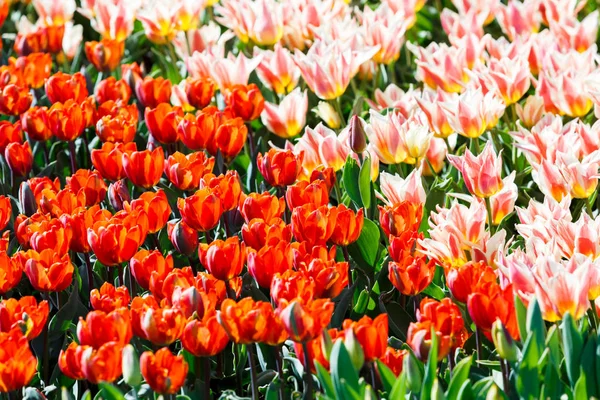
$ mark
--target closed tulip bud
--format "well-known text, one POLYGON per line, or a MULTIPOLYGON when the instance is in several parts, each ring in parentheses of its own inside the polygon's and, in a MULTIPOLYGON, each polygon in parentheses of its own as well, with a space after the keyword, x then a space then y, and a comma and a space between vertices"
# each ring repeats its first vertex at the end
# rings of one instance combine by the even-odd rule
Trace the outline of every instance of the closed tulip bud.
POLYGON ((507 397, 503 391, 494 383, 492 383, 486 395, 486 400, 503 400, 507 399, 507 397))
POLYGON ((137 354, 134 348, 131 344, 127 344, 122 351, 122 360, 123 378, 126 384, 130 386, 135 388, 139 386, 142 381, 142 377, 140 371, 139 359, 137 354))
POLYGON ((290 339, 298 343, 307 342, 319 336, 329 323, 332 316, 334 305, 329 299, 318 299, 302 305, 298 301, 294 301, 288 305, 280 304, 279 315, 290 339))
POLYGON ((26 176, 31 171, 33 164, 33 156, 28 142, 21 144, 14 142, 7 146, 4 153, 7 164, 15 176, 26 176))
POLYGON ((346 349, 350 357, 352 364, 356 371, 360 371, 364 363, 365 359, 363 350, 354 333, 352 329, 346 329, 345 332, 345 336, 343 342, 346 349))
POLYGON ((131 200, 128 188, 124 180, 119 180, 109 185, 108 192, 108 196, 109 202, 115 211, 119 211, 123 210, 123 204, 126 202, 130 202, 131 200))
POLYGON ((38 206, 37 205, 35 197, 28 181, 21 183, 19 190, 19 201, 21 210, 24 215, 29 216, 33 215, 37 210, 38 206))
POLYGON ((430 399, 433 400, 445 400, 446 398, 444 391, 439 382, 439 379, 436 378, 433 383, 431 390, 431 394, 430 399))
POLYGON ((168 235, 173 245, 177 250, 179 252, 185 255, 190 255, 198 248, 198 232, 180 220, 174 223, 168 223, 167 227, 168 235))
POLYGON ((316 114, 332 129, 338 129, 341 125, 341 119, 339 115, 330 103, 321 100, 315 110, 316 114))
POLYGON ((508 331, 505 327, 500 320, 496 320, 492 326, 492 336, 493 342, 497 350, 500 357, 510 362, 515 362, 518 358, 518 349, 513 339, 508 331))
POLYGON ((367 146, 366 139, 366 134, 363 126, 364 122, 357 115, 353 115, 350 120, 350 126, 349 141, 350 146, 355 153, 360 154, 364 152, 367 146))
POLYGON ((419 365, 417 360, 413 354, 409 352, 409 355, 404 358, 402 371, 406 371, 406 375, 408 387, 412 392, 417 393, 421 390, 421 387, 423 379, 423 372, 419 365))
POLYGON ((204 232, 214 228, 217 224, 222 214, 222 203, 219 197, 209 188, 204 188, 199 190, 194 195, 184 198, 179 198, 177 202, 177 206, 182 216, 183 222, 190 227, 198 231, 204 232))

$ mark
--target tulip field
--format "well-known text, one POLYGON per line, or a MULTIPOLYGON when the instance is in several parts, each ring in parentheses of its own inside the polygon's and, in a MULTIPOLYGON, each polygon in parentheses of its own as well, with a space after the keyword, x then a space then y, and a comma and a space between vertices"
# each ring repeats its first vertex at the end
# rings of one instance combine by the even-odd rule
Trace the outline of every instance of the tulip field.
POLYGON ((43 399, 77 400, 340 399, 600 399, 600 58, 598 51, 599 2, 592 0, 101 0, 0 0, 0 400, 43 399))

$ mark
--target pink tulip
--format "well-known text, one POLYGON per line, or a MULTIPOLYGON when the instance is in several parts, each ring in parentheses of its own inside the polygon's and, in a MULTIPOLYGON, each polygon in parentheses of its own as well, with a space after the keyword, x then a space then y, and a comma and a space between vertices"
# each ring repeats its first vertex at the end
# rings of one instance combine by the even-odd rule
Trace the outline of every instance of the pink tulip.
POLYGON ((483 27, 488 15, 485 13, 480 13, 474 8, 463 14, 456 13, 446 8, 442 12, 440 17, 442 27, 450 39, 452 44, 456 40, 472 34, 479 38, 483 37, 484 34, 483 27))
POLYGON ((550 20, 550 29, 558 39, 561 47, 568 49, 573 49, 579 52, 583 52, 590 48, 596 41, 598 31, 599 19, 599 12, 597 10, 587 15, 581 22, 574 16, 565 16, 557 21, 550 20))
POLYGON ((425 115, 431 129, 436 137, 441 138, 446 138, 452 134, 454 130, 450 125, 445 110, 439 105, 445 102, 451 102, 456 99, 458 95, 454 94, 450 94, 438 88, 435 93, 427 91, 423 92, 422 98, 414 98, 417 104, 425 115))
POLYGON ((427 48, 423 48, 407 43, 407 48, 416 55, 417 72, 416 77, 418 81, 421 81, 431 88, 435 89, 439 88, 447 92, 462 92, 464 82, 469 79, 465 71, 468 67, 467 60, 467 53, 465 48, 460 48, 450 47, 445 44, 439 44, 433 41, 427 48))
POLYGON ((503 182, 501 178, 502 164, 502 160, 501 156, 495 154, 491 143, 488 140, 481 154, 477 156, 473 155, 467 148, 463 156, 448 155, 448 159, 450 163, 461 172, 467 188, 470 193, 475 196, 481 198, 486 198, 492 196, 500 191, 503 187, 503 182))
POLYGON ((544 114, 544 103, 543 98, 538 96, 532 95, 527 97, 524 104, 515 103, 515 110, 520 121, 525 128, 530 128, 534 126, 537 122, 541 120, 544 114))
POLYGON ((230 53, 227 58, 218 58, 213 61, 211 67, 211 76, 217 84, 221 91, 225 91, 235 85, 247 85, 250 74, 258 65, 263 57, 259 56, 249 59, 241 53, 236 57, 235 57, 230 53))
POLYGON ((373 57, 374 62, 387 65, 395 61, 399 58, 401 46, 404 44, 404 35, 408 27, 408 22, 403 11, 399 11, 395 13, 384 3, 374 10, 369 7, 365 7, 363 12, 358 12, 358 18, 361 23, 361 27, 364 33, 365 46, 379 47, 379 51, 373 57))
POLYGON ((260 51, 255 48, 255 55, 262 54, 262 62, 257 66, 256 71, 259 78, 265 85, 279 95, 291 92, 297 85, 300 75, 300 71, 296 65, 289 50, 283 48, 280 44, 276 44, 273 51, 268 50, 264 51, 260 51))
POLYGON ((300 133, 306 122, 306 115, 308 108, 308 97, 306 91, 302 92, 297 88, 289 94, 281 101, 279 105, 267 102, 264 103, 264 109, 261 115, 261 120, 268 130, 280 137, 287 139, 295 136, 300 133))
POLYGON ((430 141, 429 147, 426 154, 427 162, 422 163, 423 169, 423 175, 430 176, 440 173, 443 168, 444 167, 448 151, 447 143, 443 139, 436 137, 432 137, 430 141), (432 172, 430 167, 434 167, 432 172))
POLYGON ((367 102, 374 110, 381 111, 387 108, 392 108, 396 109, 407 119, 416 107, 422 92, 418 89, 409 88, 406 92, 400 88, 396 84, 390 83, 383 92, 378 88, 375 89, 374 96, 374 101, 367 98, 367 102))
POLYGON ((406 201, 416 204, 424 204, 426 199, 426 194, 422 183, 421 172, 419 169, 414 169, 405 179, 396 174, 393 175, 383 171, 380 175, 380 186, 382 193, 376 195, 388 205, 393 206, 406 201))
POLYGON ((527 36, 538 31, 541 21, 541 15, 539 12, 539 6, 537 1, 526 1, 522 2, 514 0, 510 0, 507 5, 501 4, 498 9, 497 20, 505 34, 512 40, 520 36, 527 36))
POLYGON ((76 4, 74 0, 65 0, 61 1, 49 0, 32 0, 33 5, 41 23, 47 26, 60 26, 72 20, 76 8, 76 4))
POLYGON ((446 113, 450 126, 459 134, 468 138, 477 138, 483 134, 486 130, 495 126, 505 110, 505 103, 493 92, 489 92, 484 95, 481 88, 470 88, 457 97, 450 100, 439 104, 446 113))
POLYGON ((267 46, 273 45, 281 40, 283 33, 283 8, 282 4, 273 0, 226 0, 215 6, 215 11, 219 14, 216 18, 217 22, 231 29, 242 42, 247 43, 249 40, 258 45, 267 46))
POLYGON ((409 156, 407 145, 405 141, 406 133, 411 127, 406 119, 399 114, 392 112, 384 116, 372 110, 370 112, 370 123, 365 132, 372 148, 382 162, 389 165, 398 164, 406 161, 409 156))
POLYGON ((504 101, 507 106, 517 102, 529 90, 531 79, 531 75, 528 61, 523 57, 517 57, 515 58, 503 58, 499 60, 491 59, 488 63, 488 68, 483 72, 483 76, 494 88, 504 101))
POLYGON ((219 54, 223 57, 225 43, 235 36, 232 31, 227 30, 221 34, 221 28, 212 20, 207 24, 195 29, 190 29, 184 32, 179 32, 173 41, 176 50, 179 56, 185 60, 196 52, 201 53, 205 51, 209 51, 213 54, 219 54))
POLYGON ((516 201, 518 197, 518 190, 517 186, 514 182, 515 174, 514 170, 509 176, 504 179, 503 184, 503 188, 495 194, 490 197, 492 219, 491 223, 496 226, 500 224, 505 217, 514 211, 516 201))

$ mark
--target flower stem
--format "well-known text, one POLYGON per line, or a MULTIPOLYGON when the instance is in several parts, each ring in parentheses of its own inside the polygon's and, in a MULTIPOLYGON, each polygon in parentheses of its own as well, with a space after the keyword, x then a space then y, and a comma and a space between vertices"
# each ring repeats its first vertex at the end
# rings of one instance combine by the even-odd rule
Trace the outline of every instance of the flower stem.
POLYGON ((69 141, 69 148, 70 158, 71 168, 72 174, 75 174, 77 169, 76 156, 76 152, 75 143, 72 139, 72 141, 69 141))
POLYGON ((248 359, 250 368, 251 378, 251 387, 252 399, 255 400, 259 399, 259 396, 257 382, 256 367, 254 361, 254 346, 256 345, 252 343, 247 345, 248 359))
POLYGON ((308 347, 306 342, 302 342, 302 346, 304 355, 304 364, 305 368, 304 373, 305 387, 305 391, 306 399, 314 399, 313 390, 313 383, 311 369, 312 361, 309 354, 308 347))
POLYGON ((495 229, 494 225, 492 209, 491 205, 491 201, 489 197, 485 197, 485 202, 488 218, 488 222, 490 230, 490 234, 493 235, 495 229))
POLYGON ((211 391, 210 387, 211 375, 211 367, 210 358, 208 357, 203 357, 204 365, 204 379, 205 399, 211 399, 211 391))
POLYGON ((285 379, 283 370, 282 347, 281 345, 278 345, 275 352, 277 371, 279 378, 280 383, 279 388, 279 399, 282 400, 285 398, 285 379))

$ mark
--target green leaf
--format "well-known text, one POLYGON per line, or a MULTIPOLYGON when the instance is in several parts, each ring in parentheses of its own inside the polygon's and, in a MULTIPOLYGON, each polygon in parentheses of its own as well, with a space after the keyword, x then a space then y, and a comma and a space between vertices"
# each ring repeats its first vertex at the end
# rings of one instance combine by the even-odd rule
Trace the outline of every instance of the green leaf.
POLYGON ((469 375, 473 360, 472 355, 463 359, 457 363, 453 371, 451 380, 446 393, 446 397, 452 399, 456 399, 465 381, 468 381, 469 375))
POLYGON ((527 325, 527 309, 522 301, 518 295, 515 295, 515 301, 514 301, 517 320, 519 332, 520 336, 523 341, 526 339, 528 332, 526 327, 527 325))
POLYGON ((431 297, 437 300, 441 300, 446 296, 443 290, 437 285, 433 282, 425 288, 422 293, 431 297))
POLYGON ((393 372, 383 363, 378 359, 377 362, 377 367, 380 375, 384 390, 386 393, 390 394, 394 385, 397 380, 397 378, 393 372))
POLYGON ((526 340, 523 351, 523 357, 518 369, 516 383, 516 387, 520 398, 533 399, 539 398, 540 382, 539 383, 538 363, 541 357, 541 346, 537 341, 537 335, 531 334, 526 340))
POLYGON ((438 338, 433 328, 432 327, 431 336, 431 345, 426 366, 425 367, 425 371, 421 393, 421 399, 426 400, 430 394, 437 374, 438 354, 438 338))
POLYGON ((573 398, 576 399, 588 399, 587 387, 586 380, 586 375, 583 369, 584 368, 580 368, 579 378, 578 379, 574 386, 573 394, 573 398))
POLYGON ((578 330, 574 320, 570 313, 567 312, 564 316, 561 324, 563 348, 566 369, 572 389, 578 380, 580 368, 581 356, 583 349, 583 338, 578 330))
POLYGON ((406 398, 407 386, 407 381, 406 374, 402 373, 392 388, 388 398, 391 399, 402 399, 406 398))
POLYGON ((551 363, 547 363, 544 379, 544 384, 541 389, 541 394, 540 398, 546 399, 550 398, 551 399, 561 398, 560 397, 562 393, 562 386, 559 374, 556 366, 551 363))
POLYGON ((67 303, 61 308, 57 312, 51 320, 49 324, 48 338, 52 341, 60 337, 65 332, 68 330, 71 323, 77 316, 83 316, 87 310, 85 308, 79 299, 78 279, 74 279, 74 284, 67 303))
MULTIPOLYGON (((470 400, 475 398, 475 396, 471 382, 468 378, 462 384, 457 395, 456 399, 461 400, 470 400)), ((448 397, 446 398, 452 399, 452 397, 448 397)))
POLYGON ((371 178, 371 163, 369 158, 365 157, 361 166, 359 176, 359 190, 362 203, 367 210, 371 206, 371 186, 372 185, 371 178))
POLYGON ((380 299, 380 311, 388 313, 388 319, 389 327, 393 334, 402 340, 406 340, 408 328, 411 322, 413 322, 413 318, 399 303, 395 302, 383 303, 380 299))
POLYGON ((354 307, 353 311, 359 315, 363 315, 365 312, 370 298, 369 296, 370 292, 366 289, 363 289, 360 293, 357 301, 354 307))
POLYGON ((343 171, 343 177, 342 175, 343 185, 345 190, 348 194, 350 198, 358 207, 362 207, 363 205, 361 198, 361 194, 359 190, 358 182, 359 182, 360 169, 355 159, 349 156, 348 155, 343 171))
POLYGON ((537 300, 533 300, 529 305, 527 312, 527 321, 526 323, 527 335, 536 334, 536 343, 540 345, 544 343, 545 331, 545 325, 544 321, 542 317, 541 310, 537 300))
POLYGON ((597 383, 595 379, 596 373, 596 365, 595 360, 596 356, 595 352, 597 347, 597 343, 595 335, 590 335, 583 349, 581 359, 581 367, 584 372, 586 376, 587 390, 587 394, 590 398, 593 397, 598 398, 599 391, 597 386, 598 382, 597 383))
POLYGON ((331 375, 336 396, 335 397, 341 400, 350 400, 348 397, 347 387, 350 387, 354 392, 359 393, 359 377, 353 365, 349 355, 342 341, 339 340, 335 342, 330 355, 330 365, 331 375))
POLYGON ((360 235, 357 241, 348 246, 348 250, 353 259, 361 265, 361 261, 365 265, 370 267, 370 271, 374 268, 379 247, 380 231, 377 225, 372 221, 365 218, 363 227, 360 235))
POLYGON ((335 398, 335 391, 330 373, 318 362, 316 360, 314 363, 316 368, 317 376, 321 385, 321 387, 327 397, 335 398))
POLYGON ((100 392, 99 392, 104 400, 125 400, 125 398, 123 394, 116 387, 111 384, 107 383, 99 383, 98 386, 100 390, 100 392))

